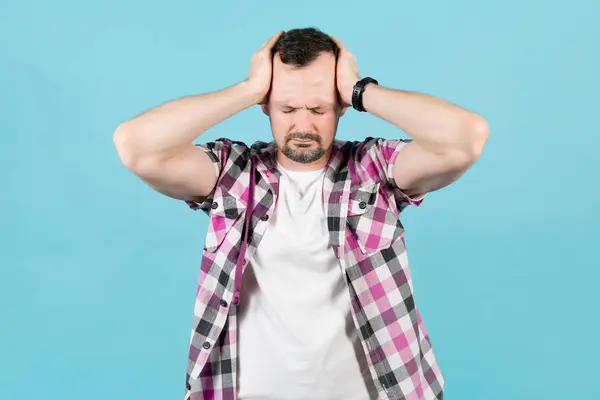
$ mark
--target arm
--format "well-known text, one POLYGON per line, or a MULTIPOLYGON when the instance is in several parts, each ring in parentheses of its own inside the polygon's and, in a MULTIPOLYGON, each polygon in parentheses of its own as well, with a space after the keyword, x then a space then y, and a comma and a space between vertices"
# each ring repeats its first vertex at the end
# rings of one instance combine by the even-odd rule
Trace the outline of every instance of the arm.
POLYGON ((256 103, 259 98, 245 81, 234 86, 216 92, 182 98, 166 103, 120 125, 114 133, 114 142, 120 158, 126 167, 158 192, 174 198, 185 200, 198 200, 211 192, 217 179, 211 160, 205 152, 192 144, 193 140, 206 130, 256 103))
POLYGON ((391 123, 401 129, 414 139, 401 150, 394 162, 394 179, 398 187, 409 196, 416 196, 440 189, 456 181, 480 156, 488 136, 488 127, 484 119, 473 113, 439 99, 423 94, 390 89, 370 84, 365 89, 363 96, 363 105, 367 111, 391 123))
POLYGON ((282 32, 266 40, 259 50, 253 55, 247 80, 222 90, 211 93, 186 97, 163 104, 119 125, 114 134, 114 143, 123 164, 136 175, 157 191, 171 197, 183 200, 199 201, 210 194, 218 179, 211 159, 204 151, 192 144, 194 139, 213 126, 255 104, 262 102, 270 88, 272 69, 272 60, 271 49, 282 32))
MULTIPOLYGON (((413 140, 402 148, 395 159, 393 167, 394 182, 407 196, 418 196, 441 188, 455 181, 477 160, 481 153, 488 136, 488 128, 484 119, 471 112, 439 99, 423 94, 390 89, 368 83, 363 94, 363 105, 366 110, 405 131, 413 140)), ((354 84, 360 79, 356 59, 337 38, 332 37, 340 49, 337 65, 337 86, 344 107, 351 106, 351 98, 354 84)))

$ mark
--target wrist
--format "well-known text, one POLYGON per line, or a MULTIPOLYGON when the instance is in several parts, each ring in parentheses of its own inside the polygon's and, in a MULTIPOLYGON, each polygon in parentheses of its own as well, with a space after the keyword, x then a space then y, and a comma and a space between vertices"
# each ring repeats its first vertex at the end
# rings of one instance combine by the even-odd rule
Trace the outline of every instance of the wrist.
POLYGON ((378 81, 370 77, 366 77, 357 81, 353 88, 351 102, 354 109, 360 112, 364 112, 369 111, 365 105, 365 103, 369 103, 368 97, 372 92, 377 90, 376 86, 378 86, 378 81), (367 98, 365 101, 365 96, 367 98))
POLYGON ((341 100, 343 101, 345 106, 347 106, 351 108, 353 107, 352 100, 353 93, 355 85, 359 82, 361 78, 357 76, 357 77, 351 80, 348 80, 344 87, 343 91, 343 95, 341 100))
POLYGON ((377 93, 376 92, 382 88, 378 85, 373 83, 368 83, 370 84, 365 85, 362 96, 362 103, 363 107, 367 112, 371 112, 371 108, 373 96, 374 94, 376 97, 377 93))
POLYGON ((242 95, 246 99, 253 104, 258 104, 262 102, 267 93, 264 92, 264 88, 260 88, 256 86, 250 81, 244 80, 238 84, 242 95))

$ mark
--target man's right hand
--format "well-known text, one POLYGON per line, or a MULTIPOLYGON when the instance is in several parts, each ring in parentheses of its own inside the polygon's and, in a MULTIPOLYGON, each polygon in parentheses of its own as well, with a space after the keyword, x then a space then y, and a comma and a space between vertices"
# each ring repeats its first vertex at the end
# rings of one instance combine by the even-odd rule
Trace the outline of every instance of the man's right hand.
POLYGON ((253 54, 250 65, 247 82, 249 86, 259 94, 259 100, 258 104, 264 104, 271 86, 273 64, 272 49, 275 44, 284 31, 280 31, 275 35, 266 40, 258 51, 253 54))
POLYGON ((193 145, 193 141, 204 131, 245 109, 256 104, 263 104, 270 90, 272 75, 272 48, 283 32, 282 31, 267 40, 252 58, 247 80, 219 91, 193 96, 188 96, 165 103, 121 124, 114 133, 114 142, 123 164, 130 170, 158 192, 177 199, 199 201, 209 195, 217 182, 218 176, 212 161, 204 151, 193 145))

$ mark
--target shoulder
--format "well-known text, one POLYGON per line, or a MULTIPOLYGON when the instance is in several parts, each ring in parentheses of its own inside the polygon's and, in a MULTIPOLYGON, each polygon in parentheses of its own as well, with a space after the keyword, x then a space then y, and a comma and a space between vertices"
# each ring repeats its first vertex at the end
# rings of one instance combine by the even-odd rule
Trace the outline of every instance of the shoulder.
POLYGON ((380 137, 368 137, 363 140, 352 142, 352 153, 359 157, 363 157, 371 155, 381 155, 388 158, 400 147, 410 142, 412 139, 391 139, 380 137))
POLYGON ((384 183, 388 182, 391 165, 399 152, 406 144, 410 142, 410 139, 389 139, 381 137, 367 137, 362 140, 344 142, 341 147, 342 151, 346 157, 349 173, 354 184, 370 184, 379 182, 384 183))
POLYGON ((236 161, 240 159, 248 160, 250 155, 260 155, 271 150, 273 147, 273 142, 256 141, 251 143, 243 141, 226 138, 219 138, 212 141, 195 145, 212 154, 223 162, 226 161, 236 161))
POLYGON ((346 155, 360 159, 369 155, 378 154, 380 153, 385 156, 389 156, 403 146, 411 141, 411 139, 391 139, 380 137, 366 137, 365 139, 359 140, 345 141, 336 139, 333 144, 336 148, 346 155))

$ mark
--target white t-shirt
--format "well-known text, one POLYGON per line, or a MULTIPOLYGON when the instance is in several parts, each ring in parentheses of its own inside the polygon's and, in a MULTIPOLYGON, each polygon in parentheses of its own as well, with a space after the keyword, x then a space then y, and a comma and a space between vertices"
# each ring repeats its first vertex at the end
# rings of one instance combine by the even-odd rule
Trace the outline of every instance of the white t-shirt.
POLYGON ((243 276, 239 320, 238 343, 239 347, 238 394, 240 400, 371 400, 377 397, 354 323, 350 314, 350 299, 339 264, 329 243, 329 236, 322 197, 322 190, 325 169, 307 172, 290 171, 279 165, 281 173, 279 195, 275 212, 269 221, 269 225, 243 276))

